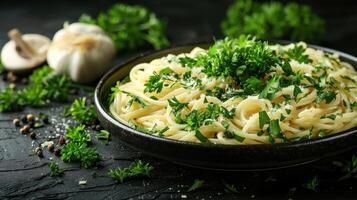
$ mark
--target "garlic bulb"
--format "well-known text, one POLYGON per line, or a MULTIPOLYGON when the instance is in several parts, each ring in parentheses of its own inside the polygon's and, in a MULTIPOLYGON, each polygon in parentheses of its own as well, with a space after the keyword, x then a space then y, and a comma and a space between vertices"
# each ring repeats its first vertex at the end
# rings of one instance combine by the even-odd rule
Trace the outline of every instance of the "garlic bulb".
POLYGON ((115 46, 111 39, 105 33, 101 28, 95 25, 80 23, 75 23, 66 26, 54 35, 53 41, 47 53, 47 62, 57 73, 69 75, 73 81, 80 83, 89 83, 95 80, 100 76, 107 71, 115 54, 115 46))

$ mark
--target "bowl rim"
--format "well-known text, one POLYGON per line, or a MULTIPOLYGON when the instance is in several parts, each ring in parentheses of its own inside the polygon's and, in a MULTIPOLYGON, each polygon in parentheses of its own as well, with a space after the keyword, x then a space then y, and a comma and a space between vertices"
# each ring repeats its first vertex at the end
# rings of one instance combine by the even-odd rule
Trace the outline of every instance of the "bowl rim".
MULTIPOLYGON (((234 148, 237 149, 253 147, 254 148, 289 148, 314 145, 329 142, 346 137, 350 136, 357 133, 357 126, 350 129, 326 136, 321 138, 317 138, 283 143, 265 144, 242 144, 244 145, 231 144, 198 143, 194 142, 176 140, 157 136, 136 130, 133 128, 119 121, 106 111, 106 104, 100 100, 100 95, 106 82, 117 70, 138 60, 146 57, 164 54, 168 54, 173 51, 182 48, 190 48, 198 46, 211 45, 213 41, 204 41, 200 42, 193 42, 172 46, 164 49, 147 51, 143 53, 140 53, 122 62, 115 67, 111 68, 99 81, 95 89, 94 98, 94 102, 98 112, 109 122, 119 128, 147 139, 174 145, 183 145, 200 148, 209 148, 230 149, 234 148)), ((357 57, 353 56, 353 55, 329 48, 306 43, 308 47, 324 51, 330 53, 337 53, 340 58, 351 60, 357 63, 357 57)), ((261 40, 270 43, 283 44, 298 43, 286 40, 272 40, 261 40)))

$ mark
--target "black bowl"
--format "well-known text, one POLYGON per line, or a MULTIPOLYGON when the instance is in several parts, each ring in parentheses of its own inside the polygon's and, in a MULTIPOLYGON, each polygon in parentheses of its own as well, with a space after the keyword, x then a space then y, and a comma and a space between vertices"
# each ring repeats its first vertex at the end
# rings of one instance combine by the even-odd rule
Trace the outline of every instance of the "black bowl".
MULTIPOLYGON (((103 127, 111 133, 113 138, 118 138, 130 146, 138 150, 153 156, 185 165, 209 169, 222 170, 261 170, 282 168, 299 165, 311 162, 349 150, 357 146, 357 128, 322 138, 305 141, 277 144, 236 145, 203 144, 173 140, 150 135, 136 130, 123 124, 115 119, 110 113, 108 108, 107 101, 110 88, 114 86, 116 81, 120 80, 127 75, 132 67, 140 63, 149 62, 154 59, 170 54, 177 54, 190 51, 196 46, 207 48, 210 44, 195 44, 167 49, 147 54, 143 54, 111 70, 101 79, 96 88, 95 93, 95 103, 99 118, 103 127)), ((357 67, 357 58, 353 56, 327 48, 311 45, 308 46, 332 53, 338 53, 341 59, 357 67)), ((287 41, 278 43, 286 44, 287 41)))

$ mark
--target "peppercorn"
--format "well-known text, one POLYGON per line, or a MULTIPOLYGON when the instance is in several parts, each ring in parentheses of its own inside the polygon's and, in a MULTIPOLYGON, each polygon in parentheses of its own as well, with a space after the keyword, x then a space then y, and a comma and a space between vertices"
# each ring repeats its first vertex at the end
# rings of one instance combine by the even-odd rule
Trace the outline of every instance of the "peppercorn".
POLYGON ((61 135, 59 139, 59 143, 60 145, 64 145, 66 143, 65 138, 61 135))
POLYGON ((49 119, 47 115, 45 115, 42 119, 43 123, 48 124, 49 124, 49 119))
POLYGON ((54 144, 48 144, 48 146, 47 147, 50 152, 53 152, 54 150, 54 144))
POLYGON ((25 115, 21 115, 20 119, 23 123, 27 123, 27 119, 25 115))
POLYGON ((36 139, 36 133, 35 132, 31 132, 30 135, 31 139, 36 139))
POLYGON ((30 129, 30 126, 28 125, 23 126, 20 130, 20 133, 25 134, 29 133, 30 129))
POLYGON ((34 121, 34 116, 32 114, 28 114, 26 117, 27 121, 31 122, 34 121))
POLYGON ((13 124, 18 127, 20 126, 20 120, 17 118, 16 117, 13 121, 13 124))
POLYGON ((43 156, 43 151, 41 147, 37 147, 35 148, 35 152, 41 159, 43 156))
POLYGON ((54 152, 55 156, 59 157, 61 154, 61 150, 59 149, 55 149, 54 152))
POLYGON ((28 82, 29 82, 27 78, 22 78, 21 83, 24 84, 28 84, 28 82))

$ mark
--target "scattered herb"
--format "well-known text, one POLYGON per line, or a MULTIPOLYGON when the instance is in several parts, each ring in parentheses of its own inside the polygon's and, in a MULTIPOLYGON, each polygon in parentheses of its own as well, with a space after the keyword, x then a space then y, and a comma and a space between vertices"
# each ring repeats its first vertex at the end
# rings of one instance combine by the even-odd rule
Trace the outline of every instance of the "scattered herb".
POLYGON ((350 161, 345 162, 341 170, 344 174, 339 180, 339 181, 347 179, 353 177, 355 174, 356 176, 357 170, 357 156, 355 155, 353 155, 350 161))
POLYGON ((202 187, 204 183, 204 180, 196 179, 195 179, 193 183, 189 188, 187 191, 187 192, 191 192, 196 190, 202 187))
POLYGON ((64 114, 67 118, 69 116, 73 117, 73 119, 79 123, 84 124, 89 124, 96 120, 97 119, 97 115, 95 109, 96 108, 92 105, 89 105, 88 106, 86 97, 81 97, 83 98, 76 99, 68 109, 66 109, 64 114))
POLYGON ((262 128, 264 128, 262 127, 266 124, 269 124, 270 120, 270 119, 266 111, 262 111, 260 112, 259 113, 259 127, 262 128))
POLYGON ((230 184, 226 183, 228 182, 223 181, 223 184, 225 187, 224 191, 227 193, 238 193, 238 191, 236 187, 234 186, 236 185, 230 184))
POLYGON ((82 15, 79 20, 84 23, 95 24, 101 27, 113 40, 118 50, 122 50, 126 49, 133 50, 150 44, 152 46, 156 49, 160 49, 169 46, 169 42, 165 34, 165 23, 161 20, 151 11, 144 7, 135 5, 129 5, 118 3, 111 7, 108 11, 100 13, 96 19, 86 15, 82 15))
POLYGON ((64 174, 64 169, 59 167, 58 164, 57 164, 53 162, 52 162, 48 164, 48 166, 50 170, 50 174, 48 174, 52 177, 56 177, 61 176, 64 174))
POLYGON ((110 138, 110 134, 109 132, 105 130, 101 130, 96 136, 97 139, 105 142, 106 145, 108 143, 110 138))
POLYGON ((314 176, 313 178, 309 180, 305 183, 303 185, 304 188, 314 191, 317 191, 317 188, 319 184, 319 180, 317 176, 314 176))
POLYGON ((168 100, 169 106, 173 109, 174 113, 180 112, 182 109, 187 108, 188 108, 188 103, 182 103, 179 101, 178 101, 176 97, 172 97, 174 98, 168 100))
POLYGON ((140 160, 136 161, 128 167, 126 168, 109 169, 108 176, 122 183, 123 182, 129 178, 131 178, 141 176, 149 176, 153 168, 149 163, 145 163, 140 160))
POLYGON ((284 4, 278 1, 264 2, 260 2, 252 0, 236 0, 228 9, 225 20, 222 23, 222 30, 225 35, 231 37, 237 37, 242 34, 250 34, 255 35, 259 38, 265 38, 286 39, 296 41, 318 42, 322 40, 324 37, 325 28, 324 21, 314 13, 310 7, 306 5, 301 5, 294 3, 288 3, 284 4))
POLYGON ((296 45, 292 48, 288 49, 286 53, 289 58, 297 61, 300 63, 310 63, 310 61, 308 55, 304 54, 305 52, 305 48, 301 45, 296 45))
POLYGON ((64 146, 61 151, 61 159, 66 162, 80 162, 82 167, 89 168, 96 166, 99 161, 101 161, 101 157, 100 156, 95 148, 88 147, 88 143, 90 142, 90 135, 86 133, 85 132, 83 124, 82 126, 76 127, 71 127, 67 128, 66 133, 66 138, 70 139, 71 141, 64 146))
POLYGON ((69 77, 62 75, 58 75, 54 74, 52 68, 45 66, 36 70, 35 70, 29 78, 30 82, 27 86, 20 90, 15 90, 9 87, 5 89, 0 92, 0 112, 11 111, 15 111, 22 110, 25 106, 40 107, 45 105, 52 101, 59 102, 66 101, 68 97, 69 90, 75 88, 83 88, 83 86, 77 85, 72 83, 69 77))

